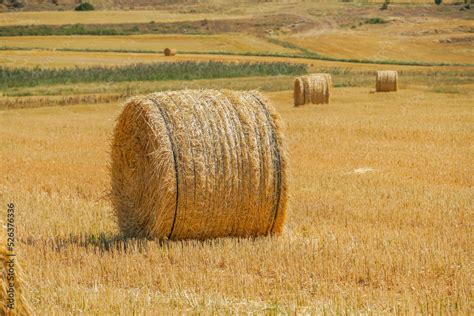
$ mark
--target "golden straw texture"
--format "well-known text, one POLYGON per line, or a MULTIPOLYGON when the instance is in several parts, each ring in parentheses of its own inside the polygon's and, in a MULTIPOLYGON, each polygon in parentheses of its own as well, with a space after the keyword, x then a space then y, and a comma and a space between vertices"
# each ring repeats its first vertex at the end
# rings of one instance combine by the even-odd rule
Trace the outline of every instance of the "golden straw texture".
POLYGON ((313 84, 313 82, 309 76, 303 76, 302 79, 303 79, 304 95, 305 104, 313 103, 312 102, 313 84))
POLYGON ((22 279, 22 273, 18 264, 17 263, 18 257, 12 252, 7 249, 6 242, 6 232, 4 228, 4 224, 0 222, 1 229, 0 230, 0 256, 1 264, 0 295, 0 315, 32 315, 31 309, 26 300, 22 291, 22 290, 25 285, 22 279), (14 292, 13 293, 9 292, 10 287, 9 283, 12 276, 14 277, 13 281, 14 285, 12 288, 14 292), (9 302, 8 299, 13 299, 13 308, 8 307, 9 302), (10 263, 12 259, 14 263, 10 263))
POLYGON ((398 89, 398 75, 397 71, 377 71, 376 76, 376 91, 379 92, 384 92, 397 91, 398 89))
POLYGON ((332 79, 330 74, 321 73, 302 76, 295 78, 294 85, 294 105, 298 106, 311 103, 316 104, 328 104, 330 99, 332 84, 332 79))
POLYGON ((296 77, 294 81, 294 106, 300 106, 305 104, 304 86, 303 83, 304 80, 303 77, 296 77))
POLYGON ((159 93, 133 98, 128 101, 116 125, 111 154, 112 201, 121 231, 127 236, 166 239, 199 239, 231 236, 246 237, 280 233, 284 222, 287 200, 286 152, 282 137, 280 119, 267 100, 259 92, 250 91, 184 90, 159 93))
POLYGON ((164 51, 164 55, 167 56, 172 56, 176 55, 176 49, 172 48, 165 48, 164 51))
POLYGON ((311 97, 312 95, 311 103, 316 104, 328 104, 332 90, 332 78, 330 74, 324 73, 317 73, 309 75, 309 77, 312 82, 312 90, 311 97))

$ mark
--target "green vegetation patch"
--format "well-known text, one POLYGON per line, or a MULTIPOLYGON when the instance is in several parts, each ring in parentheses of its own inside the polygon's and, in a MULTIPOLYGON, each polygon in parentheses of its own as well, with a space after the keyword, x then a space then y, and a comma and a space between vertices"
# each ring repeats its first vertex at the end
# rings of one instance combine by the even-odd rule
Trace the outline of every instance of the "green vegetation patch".
POLYGON ((81 24, 59 25, 29 25, 7 26, 0 26, 0 36, 39 36, 84 35, 127 35, 150 34, 186 34, 190 35, 197 34, 211 34, 212 32, 201 27, 195 22, 190 23, 182 22, 177 22, 173 23, 141 23, 119 24, 81 24))
POLYGON ((93 5, 87 2, 85 2, 77 5, 74 9, 76 11, 93 11, 95 9, 93 5))
POLYGON ((25 87, 54 84, 70 84, 84 82, 106 82, 186 80, 263 76, 290 75, 298 75, 307 73, 307 65, 278 62, 272 63, 229 63, 214 61, 208 62, 177 62, 146 64, 138 64, 123 66, 109 67, 97 66, 86 68, 62 68, 58 69, 38 68, 10 68, 4 67, 0 68, 0 88, 25 87))
POLYGON ((370 18, 365 21, 365 24, 384 24, 388 22, 382 18, 378 17, 372 17, 374 18, 370 18))

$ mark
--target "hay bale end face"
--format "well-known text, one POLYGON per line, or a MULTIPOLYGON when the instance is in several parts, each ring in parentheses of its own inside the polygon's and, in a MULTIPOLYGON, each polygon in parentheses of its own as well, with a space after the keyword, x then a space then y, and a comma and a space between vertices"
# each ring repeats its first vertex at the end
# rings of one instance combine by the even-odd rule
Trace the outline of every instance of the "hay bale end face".
POLYGON ((280 233, 284 222, 287 198, 286 155, 281 130, 279 117, 265 98, 257 92, 247 92, 224 90, 185 90, 159 93, 134 98, 128 101, 118 119, 114 134, 111 155, 112 202, 121 230, 125 236, 164 239, 199 239, 232 236, 237 237, 257 236, 280 233))
POLYGON ((397 71, 377 71, 376 76, 376 91, 379 92, 388 92, 397 91, 398 89, 398 75, 397 71))
POLYGON ((303 85, 304 80, 303 77, 296 77, 294 81, 294 106, 300 106, 305 104, 304 83, 303 85))
POLYGON ((164 51, 164 55, 167 56, 175 56, 176 54, 176 49, 172 48, 165 48, 164 51))

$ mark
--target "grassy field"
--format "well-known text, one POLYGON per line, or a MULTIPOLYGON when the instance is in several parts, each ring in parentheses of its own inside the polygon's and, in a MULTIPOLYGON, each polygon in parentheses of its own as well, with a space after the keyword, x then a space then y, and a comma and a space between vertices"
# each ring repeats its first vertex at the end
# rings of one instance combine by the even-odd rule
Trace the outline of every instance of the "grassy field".
POLYGON ((162 245, 152 242, 115 240, 118 233, 106 195, 110 185, 107 171, 109 139, 115 119, 121 108, 116 105, 87 105, 4 111, 0 112, 2 173, 8 175, 2 183, 2 204, 12 201, 17 205, 18 251, 30 286, 28 294, 38 314, 51 313, 151 313, 165 310, 233 312, 379 312, 468 313, 472 308, 470 281, 473 265, 473 221, 472 158, 472 94, 444 94, 415 89, 403 89, 399 93, 369 94, 368 88, 336 88, 331 106, 311 106, 295 110, 292 106, 291 91, 268 94, 288 125, 286 133, 291 155, 291 197, 287 228, 282 237, 251 240, 228 239, 203 242, 182 242, 162 245))
MULTIPOLYGON (((460 5, 435 6, 431 1, 392 0, 389 10, 380 10, 380 1, 313 1, 241 2, 231 6, 225 0, 212 0, 186 5, 167 2, 161 10, 144 10, 150 2, 142 0, 143 10, 82 12, 0 12, 0 26, 84 24, 115 25, 128 23, 214 21, 210 34, 190 35, 180 31, 175 34, 147 34, 120 36, 0 36, 0 204, 16 204, 17 257, 24 270, 26 296, 37 315, 85 314, 89 315, 220 314, 392 314, 469 315, 474 313, 472 280, 474 268, 474 110, 473 23, 471 11, 459 11, 460 5), (286 227, 280 237, 170 242, 121 239, 109 200, 110 178, 108 169, 112 131, 125 99, 133 95, 183 89, 221 88, 264 91, 283 118, 290 159, 290 198, 286 227), (293 107, 292 90, 294 77, 307 71, 331 73, 334 85, 330 105, 293 107), (375 70, 398 70, 400 78, 398 93, 375 93, 375 70), (179 49, 177 56, 165 57, 160 51, 167 46, 179 49), (232 19, 232 31, 212 33, 229 26, 232 19), (376 63, 401 61, 411 65, 376 63)), ((97 0, 98 7, 111 9, 110 2, 97 0)), ((6 208, 0 208, 0 218, 6 218, 6 208)))
POLYGON ((73 84, 85 82, 105 82, 109 83, 116 82, 183 80, 191 80, 215 78, 227 78, 260 76, 293 75, 307 74, 308 67, 303 64, 277 63, 228 63, 216 61, 200 62, 186 61, 188 62, 140 64, 110 67, 99 66, 84 68, 64 68, 60 69, 44 68, 0 68, 0 88, 25 87, 60 84, 62 83, 73 84))

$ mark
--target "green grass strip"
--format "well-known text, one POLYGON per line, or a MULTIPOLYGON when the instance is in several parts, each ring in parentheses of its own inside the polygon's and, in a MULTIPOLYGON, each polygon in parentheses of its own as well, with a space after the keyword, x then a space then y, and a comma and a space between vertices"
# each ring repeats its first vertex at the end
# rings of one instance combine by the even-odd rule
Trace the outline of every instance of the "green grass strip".
POLYGON ((85 83, 92 82, 150 81, 185 80, 245 77, 260 76, 293 75, 299 75, 307 72, 307 65, 278 62, 269 63, 229 63, 217 61, 201 62, 185 61, 187 62, 150 63, 111 67, 97 66, 82 68, 61 68, 57 69, 51 68, 20 68, 0 67, 0 88, 23 87, 30 87, 39 85, 85 83))

